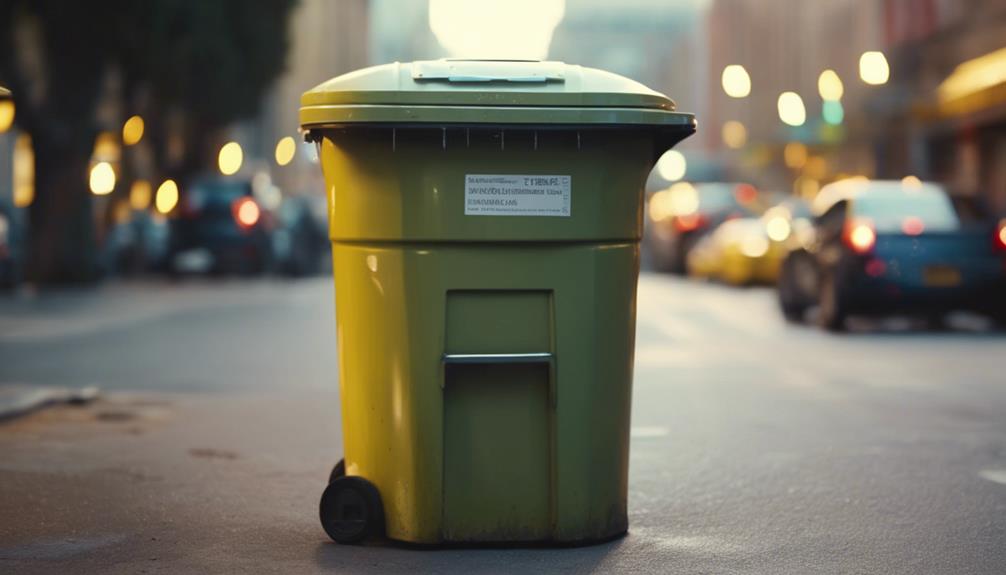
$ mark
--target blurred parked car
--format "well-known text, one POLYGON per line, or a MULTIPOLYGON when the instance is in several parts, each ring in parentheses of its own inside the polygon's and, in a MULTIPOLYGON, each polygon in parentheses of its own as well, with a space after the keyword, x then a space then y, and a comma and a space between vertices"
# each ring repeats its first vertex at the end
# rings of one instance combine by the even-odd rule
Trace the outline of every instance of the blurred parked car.
POLYGON ((752 185, 741 183, 709 183, 693 184, 681 182, 653 194, 648 201, 646 239, 651 261, 658 270, 679 274, 685 274, 688 254, 701 237, 729 218, 748 216, 755 214, 750 206, 757 201, 758 192, 752 185))
POLYGON ((167 263, 169 272, 207 272, 252 274, 265 272, 271 266, 272 256, 271 234, 273 226, 272 215, 254 198, 252 181, 248 179, 207 177, 193 182, 181 196, 170 223, 170 247, 167 263))
POLYGON ((950 310, 973 310, 988 313, 1000 321, 1006 320, 1006 297, 1006 222, 963 225, 944 189, 938 185, 889 181, 846 180, 824 187, 812 207, 815 217, 813 238, 788 256, 784 261, 778 285, 779 300, 786 319, 801 320, 810 306, 818 304, 820 324, 830 330, 842 330, 849 315, 903 313, 923 315, 938 321, 950 310))
POLYGON ((316 274, 321 271, 330 252, 327 228, 326 197, 317 195, 305 195, 301 196, 291 196, 284 199, 277 212, 277 227, 272 236, 275 262, 279 272, 292 276, 302 276, 316 274))
POLYGON ((727 220, 718 226, 715 231, 701 238, 688 255, 688 271, 691 276, 716 279, 732 285, 772 284, 776 282, 782 261, 795 244, 797 236, 806 234, 809 227, 809 207, 802 200, 791 198, 769 209, 761 218, 739 218, 727 220))
POLYGON ((9 289, 17 285, 19 277, 18 268, 13 246, 13 223, 7 212, 0 208, 0 289, 9 289))

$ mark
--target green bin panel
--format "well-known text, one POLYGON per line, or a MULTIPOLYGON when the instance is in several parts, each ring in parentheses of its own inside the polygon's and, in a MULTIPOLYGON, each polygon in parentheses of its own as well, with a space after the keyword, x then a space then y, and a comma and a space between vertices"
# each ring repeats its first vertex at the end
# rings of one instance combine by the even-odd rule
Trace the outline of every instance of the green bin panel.
POLYGON ((449 365, 446 371, 444 443, 444 539, 457 542, 478 541, 541 541, 550 536, 549 439, 549 417, 547 403, 548 367, 540 364, 473 364, 469 365, 449 365))

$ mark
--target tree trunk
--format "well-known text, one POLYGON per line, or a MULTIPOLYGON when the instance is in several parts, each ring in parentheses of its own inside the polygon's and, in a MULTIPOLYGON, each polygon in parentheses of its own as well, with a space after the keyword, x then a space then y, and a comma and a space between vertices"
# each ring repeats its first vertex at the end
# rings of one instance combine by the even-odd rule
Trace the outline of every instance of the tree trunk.
POLYGON ((29 209, 30 228, 28 277, 34 283, 43 285, 92 283, 98 279, 95 249, 91 197, 88 190, 88 150, 75 149, 75 138, 48 138, 43 129, 35 135, 35 199, 29 209))

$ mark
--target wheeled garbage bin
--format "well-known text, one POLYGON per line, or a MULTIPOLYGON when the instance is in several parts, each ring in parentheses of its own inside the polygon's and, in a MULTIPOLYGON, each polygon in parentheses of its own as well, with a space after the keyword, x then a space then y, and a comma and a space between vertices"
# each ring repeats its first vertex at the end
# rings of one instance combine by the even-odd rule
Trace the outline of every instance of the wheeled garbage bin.
POLYGON ((321 522, 332 539, 348 544, 376 534, 411 543, 580 543, 607 540, 627 531, 626 497, 636 293, 645 181, 657 157, 695 130, 694 116, 677 112, 671 99, 627 78, 599 70, 547 61, 438 60, 376 66, 334 78, 303 94, 300 121, 308 141, 317 142, 327 190, 333 253, 344 455, 321 499, 321 522))

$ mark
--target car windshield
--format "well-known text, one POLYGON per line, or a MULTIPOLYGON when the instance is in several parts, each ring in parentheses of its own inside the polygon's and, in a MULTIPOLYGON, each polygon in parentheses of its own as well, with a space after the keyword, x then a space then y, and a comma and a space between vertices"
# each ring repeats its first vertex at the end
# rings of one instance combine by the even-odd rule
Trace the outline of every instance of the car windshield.
POLYGON ((925 185, 917 189, 905 189, 900 186, 893 188, 871 188, 857 198, 854 205, 854 214, 868 218, 872 221, 877 232, 896 232, 902 230, 907 218, 915 218, 921 221, 927 231, 952 231, 960 228, 960 221, 948 196, 940 187, 933 185, 925 185))

